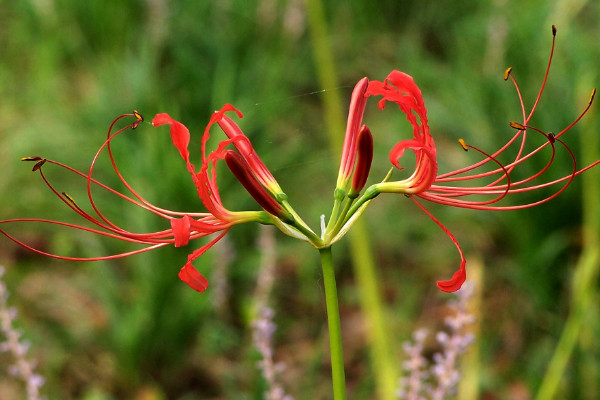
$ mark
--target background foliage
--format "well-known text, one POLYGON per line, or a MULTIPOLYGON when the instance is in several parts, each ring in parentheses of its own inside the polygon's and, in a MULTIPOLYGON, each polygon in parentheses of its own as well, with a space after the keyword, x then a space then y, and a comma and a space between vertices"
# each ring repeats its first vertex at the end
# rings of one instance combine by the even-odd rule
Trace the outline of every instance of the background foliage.
MULTIPOLYGON (((38 154, 85 170, 114 116, 137 109, 149 120, 156 113, 165 111, 191 128, 195 148, 212 111, 229 101, 246 114, 240 124, 299 210, 314 227, 330 207, 338 160, 328 147, 322 103, 323 91, 339 91, 346 100, 354 84, 363 76, 381 80, 394 68, 412 74, 423 91, 443 171, 468 163, 456 140, 461 137, 483 149, 496 149, 512 133, 506 122, 519 119, 518 102, 512 86, 501 79, 506 67, 511 66, 531 106, 545 69, 551 41, 550 24, 558 25, 558 45, 548 87, 533 123, 546 131, 559 131, 581 111, 598 79, 600 5, 591 1, 492 0, 480 1, 413 2, 396 0, 325 2, 325 13, 340 87, 319 87, 303 0, 201 1, 34 0, 2 3, 0 15, 0 194, 0 219, 31 216, 75 220, 18 158, 38 154)), ((197 263, 213 280, 213 289, 200 296, 177 280, 177 272, 189 250, 168 248, 118 261, 79 264, 40 258, 4 240, 0 241, 0 262, 7 267, 7 282, 47 384, 44 389, 49 398, 78 399, 259 399, 263 390, 251 341, 252 304, 261 255, 259 226, 242 226, 231 231, 227 245, 214 249, 197 263)), ((579 181, 558 199, 531 210, 492 214, 431 206, 432 211, 454 232, 475 264, 482 263, 480 318, 478 387, 481 398, 532 398, 539 386, 572 304, 571 280, 585 235, 582 230, 582 194, 598 181, 579 181)), ((380 196, 365 214, 375 252, 399 364, 402 360, 401 343, 420 325, 440 327, 444 295, 436 290, 434 280, 448 278, 459 262, 453 246, 432 222, 402 197, 380 196)), ((277 357, 288 365, 282 379, 296 399, 330 398, 326 328, 317 252, 277 233, 276 277, 271 302, 277 313, 277 357)), ((202 206, 167 132, 144 125, 115 142, 115 153, 128 179, 151 201, 166 208, 200 211, 202 206)), ((354 399, 373 398, 373 374, 366 361, 364 329, 345 241, 334 248, 334 259, 338 265, 350 393, 354 399)), ((597 398, 599 367, 597 292, 593 291, 582 337, 560 389, 564 398, 597 398)), ((123 250, 123 245, 48 227, 23 226, 10 229, 31 244, 61 254, 92 256, 123 250)), ((395 109, 380 113, 371 105, 366 118, 376 138, 374 175, 380 180, 388 169, 387 154, 393 143, 410 135, 409 125, 395 109)), ((101 203, 109 215, 137 231, 162 228, 162 223, 107 196, 101 203)), ((597 105, 567 139, 577 152, 597 135, 597 105)), ((254 209, 256 204, 224 173, 221 193, 230 209, 254 209)), ((58 186, 76 198, 84 196, 82 181, 71 175, 47 169, 58 186)), ((107 165, 98 173, 106 183, 119 184, 107 165)), ((9 394, 16 390, 8 377, 0 385, 9 394)), ((558 171, 569 171, 569 159, 560 159, 558 171)))

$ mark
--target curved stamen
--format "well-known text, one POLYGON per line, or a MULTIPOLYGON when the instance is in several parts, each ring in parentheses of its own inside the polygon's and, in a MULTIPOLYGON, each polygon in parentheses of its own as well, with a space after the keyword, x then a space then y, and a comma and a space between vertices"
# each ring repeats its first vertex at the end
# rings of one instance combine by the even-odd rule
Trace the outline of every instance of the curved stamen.
POLYGON ((459 143, 465 151, 470 148, 478 152, 497 164, 502 170, 505 176, 501 179, 506 179, 505 189, 495 198, 484 201, 470 201, 454 199, 450 200, 449 198, 474 194, 488 194, 478 188, 455 188, 451 190, 452 194, 447 197, 435 195, 431 192, 441 191, 442 186, 438 189, 433 187, 426 192, 418 194, 421 198, 428 199, 440 198, 442 197, 446 199, 445 204, 455 204, 463 207, 478 206, 495 203, 501 200, 510 192, 511 184, 510 176, 508 170, 496 159, 482 150, 476 147, 466 143, 463 139, 459 139, 459 143))
MULTIPOLYGON (((0 233, 2 234, 15 243, 24 248, 41 255, 57 259, 72 261, 94 261, 109 260, 121 258, 150 251, 162 247, 170 243, 160 243, 149 246, 142 249, 106 256, 85 258, 79 257, 75 257, 61 256, 39 250, 19 240, 2 229, 0 229, 0 233)), ((20 222, 24 222, 28 220, 6 220, 1 223, 15 221, 20 222)), ((30 220, 34 222, 45 222, 42 220, 30 220)))
MULTIPOLYGON (((536 201, 518 205, 510 206, 465 205, 458 202, 454 199, 449 199, 425 193, 419 197, 441 204, 452 205, 458 207, 482 210, 489 210, 500 211, 524 209, 544 203, 556 197, 564 191, 571 183, 575 177, 593 166, 600 164, 600 160, 588 166, 578 170, 575 156, 571 149, 561 140, 552 135, 551 137, 565 148, 570 155, 573 165, 573 169, 570 175, 548 182, 524 188, 514 189, 509 190, 509 194, 528 192, 551 186, 566 181, 566 183, 557 191, 551 195, 543 199, 536 201)), ((552 139, 548 140, 553 145, 552 139)))

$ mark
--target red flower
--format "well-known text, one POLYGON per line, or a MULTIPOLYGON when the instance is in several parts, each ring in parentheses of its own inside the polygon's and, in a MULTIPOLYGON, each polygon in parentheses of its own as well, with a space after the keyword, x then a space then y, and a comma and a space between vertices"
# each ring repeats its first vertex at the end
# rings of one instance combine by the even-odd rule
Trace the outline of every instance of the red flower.
POLYGON ((543 92, 551 63, 554 46, 554 39, 550 59, 539 94, 530 112, 526 112, 519 88, 509 69, 505 74, 505 80, 511 79, 515 85, 522 109, 522 123, 510 122, 517 133, 503 146, 493 153, 487 153, 460 140, 463 150, 473 149, 484 158, 464 168, 438 175, 437 150, 428 125, 427 112, 422 94, 412 77, 400 71, 392 71, 383 82, 361 79, 353 90, 331 216, 326 227, 323 215, 321 236, 316 235, 291 207, 284 192, 236 123, 226 114, 232 112, 242 119, 242 114, 229 103, 213 114, 204 131, 201 143, 201 164, 199 171, 190 160, 190 132, 184 125, 165 114, 157 114, 152 121, 154 126, 169 125, 172 141, 183 160, 207 212, 193 213, 170 211, 151 204, 136 192, 121 175, 111 151, 111 140, 127 129, 135 129, 144 120, 137 111, 118 117, 110 126, 107 137, 94 158, 86 174, 58 162, 38 157, 27 157, 22 160, 36 162, 33 168, 57 197, 71 209, 89 222, 91 227, 43 219, 16 219, 0 221, 0 224, 27 222, 55 224, 144 245, 142 249, 120 254, 86 259, 50 254, 31 248, 0 228, 0 232, 24 247, 48 256, 71 260, 104 260, 135 254, 171 244, 178 247, 187 245, 193 239, 216 234, 210 242, 192 252, 178 276, 195 290, 204 291, 209 283, 191 263, 220 240, 233 225, 252 221, 275 225, 286 234, 307 241, 319 249, 329 247, 343 236, 360 216, 374 197, 384 192, 401 193, 410 197, 451 239, 459 251, 462 263, 450 280, 437 282, 443 291, 456 291, 466 279, 464 255, 454 235, 420 203, 417 198, 445 205, 484 210, 512 210, 534 206, 552 199, 567 188, 575 176, 600 162, 579 169, 573 154, 561 137, 579 121, 591 106, 595 90, 586 108, 577 119, 557 134, 548 133, 529 125, 543 92), (373 156, 373 138, 371 132, 362 122, 367 100, 371 96, 382 96, 378 107, 383 108, 388 100, 397 104, 413 128, 412 138, 398 142, 390 151, 389 160, 395 168, 400 169, 399 160, 407 149, 415 153, 415 169, 409 177, 398 181, 390 181, 391 171, 382 182, 371 186, 359 197, 367 181, 373 156), (169 229, 147 233, 130 232, 107 218, 96 205, 92 193, 92 187, 103 189, 168 221, 169 229), (232 173, 264 211, 230 211, 222 202, 217 183, 217 164, 223 159, 232 173), (86 181, 88 202, 92 212, 84 211, 71 196, 57 190, 46 178, 42 169, 47 164, 56 165, 80 176, 86 181), (121 182, 131 194, 125 195, 97 181, 92 175, 96 161, 104 149, 108 152, 113 168, 121 182), (572 172, 561 178, 539 183, 552 164, 557 148, 567 152, 573 161, 572 172), (512 172, 543 149, 551 151, 548 163, 529 177, 516 181, 511 178, 512 172), (561 184, 555 192, 536 201, 507 205, 498 203, 509 195, 534 191, 561 184), (217 123, 226 136, 212 152, 207 151, 211 127, 217 123), (525 152, 527 133, 532 131, 543 137, 543 142, 533 151, 525 152), (113 133, 114 124, 125 116, 135 118, 132 124, 113 133), (514 146, 518 148, 507 164, 502 164, 498 159, 514 146))
MULTIPOLYGON (((169 124, 172 142, 184 160, 202 200, 209 212, 191 213, 172 211, 157 207, 146 200, 132 188, 122 175, 112 154, 111 143, 117 135, 129 129, 134 129, 144 120, 137 111, 117 117, 109 127, 107 138, 96 153, 87 173, 82 172, 59 162, 39 157, 25 157, 22 161, 35 161, 33 171, 37 171, 50 190, 66 205, 90 223, 86 226, 51 220, 35 218, 12 219, 0 221, 0 224, 21 223, 44 223, 62 226, 143 245, 141 249, 119 254, 87 258, 62 256, 45 252, 26 244, 0 228, 0 232, 18 244, 40 254, 60 259, 82 261, 108 260, 140 253, 171 244, 177 247, 187 245, 191 240, 221 232, 215 238, 189 255, 187 261, 178 276, 191 287, 198 291, 205 291, 209 282, 192 266, 192 261, 201 255, 223 237, 233 225, 246 222, 264 220, 263 212, 255 211, 233 212, 226 209, 220 200, 214 168, 217 159, 224 154, 223 149, 227 143, 222 142, 218 150, 207 156, 203 145, 208 139, 208 132, 212 124, 220 121, 226 111, 235 110, 230 106, 226 106, 220 111, 214 114, 206 129, 203 141, 202 167, 198 174, 190 161, 188 148, 190 137, 189 131, 184 125, 165 114, 158 114, 153 121, 154 126, 169 124), (120 226, 107 218, 96 204, 92 192, 92 187, 105 190, 127 201, 168 221, 170 228, 155 232, 143 233, 132 232, 120 226), (42 167, 47 165, 56 165, 82 177, 87 183, 87 199, 92 212, 85 211, 71 196, 64 192, 60 193, 45 175, 42 167), (130 195, 124 194, 96 180, 93 176, 94 167, 99 156, 106 149, 115 172, 122 183, 129 190, 130 195), (118 120, 126 117, 135 117, 133 123, 113 133, 113 128, 118 120)), ((241 142, 248 139, 243 135, 225 142, 241 142)), ((247 148, 251 148, 248 141, 247 148)))
MULTIPOLYGON (((459 141, 464 150, 472 149, 483 155, 483 160, 463 168, 438 175, 436 149, 427 124, 427 113, 420 90, 409 75, 394 70, 384 82, 370 81, 366 96, 379 95, 383 97, 378 106, 382 109, 386 101, 392 101, 398 105, 413 127, 413 138, 399 142, 390 153, 390 160, 395 167, 399 167, 398 160, 408 148, 416 154, 416 166, 411 176, 401 181, 383 182, 376 185, 376 193, 387 192, 402 193, 410 196, 419 207, 442 228, 455 244, 460 254, 461 260, 460 268, 450 280, 437 282, 441 290, 449 292, 458 290, 466 278, 464 255, 455 237, 423 206, 415 199, 418 198, 445 205, 483 210, 513 210, 531 207, 548 201, 563 192, 569 185, 575 176, 598 164, 600 160, 579 170, 574 155, 568 146, 560 138, 576 124, 590 108, 595 92, 595 88, 586 109, 576 119, 557 134, 547 133, 528 125, 537 107, 545 86, 552 59, 554 44, 553 38, 551 55, 541 88, 532 109, 527 114, 518 85, 508 69, 505 74, 505 80, 511 78, 519 96, 523 118, 523 123, 512 122, 511 126, 518 131, 504 146, 490 154, 465 143, 462 139, 459 141), (565 150, 574 163, 570 173, 559 179, 553 179, 543 183, 532 184, 534 180, 542 177, 554 160, 557 145, 565 150), (549 149, 551 153, 548 163, 538 171, 530 176, 515 182, 511 178, 511 173, 529 159, 544 149, 549 149), (563 184, 555 192, 536 201, 510 205, 496 204, 509 195, 540 190, 558 184, 563 184), (528 131, 542 135, 544 140, 537 148, 529 152, 524 151, 528 131), (516 153, 508 164, 504 165, 497 159, 514 146, 518 147, 516 153), (479 172, 491 164, 496 167, 479 172)), ((557 31, 553 28, 554 36, 557 31)))

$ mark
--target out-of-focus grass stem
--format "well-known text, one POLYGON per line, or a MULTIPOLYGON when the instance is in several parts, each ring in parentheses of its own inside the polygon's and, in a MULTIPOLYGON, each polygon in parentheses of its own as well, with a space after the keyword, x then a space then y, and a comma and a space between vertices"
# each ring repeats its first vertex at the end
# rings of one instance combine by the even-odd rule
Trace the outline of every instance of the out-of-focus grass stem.
POLYGON ((481 327, 483 315, 482 308, 484 288, 484 267, 482 257, 474 254, 468 257, 469 263, 469 281, 473 283, 475 288, 475 292, 469 303, 469 313, 475 317, 475 322, 469 329, 470 333, 475 337, 475 341, 470 345, 460 364, 461 378, 458 387, 458 394, 457 398, 461 400, 476 400, 480 398, 481 366, 480 358, 481 352, 481 327))
MULTIPOLYGON (((384 315, 385 313, 368 234, 365 226, 360 219, 354 224, 353 229, 349 232, 351 253, 356 277, 359 286, 362 311, 368 331, 371 348, 370 352, 373 372, 376 380, 377 398, 384 400, 390 400, 395 398, 396 381, 399 375, 397 369, 397 362, 394 356, 395 352, 391 350, 384 315)), ((321 0, 308 0, 306 4, 308 21, 316 67, 320 86, 326 88, 334 88, 339 86, 337 79, 331 48, 329 44, 326 24, 323 7, 321 0)), ((342 103, 339 94, 335 91, 326 91, 324 95, 326 122, 330 145, 336 155, 341 156, 341 148, 343 141, 344 124, 342 103)))
MULTIPOLYGON (((572 280, 572 295, 571 310, 556 348, 535 400, 549 400, 555 398, 566 369, 569 360, 578 342, 585 354, 585 347, 590 344, 581 339, 590 336, 582 334, 585 330, 593 326, 589 318, 599 318, 590 312, 593 308, 593 301, 598 298, 596 287, 600 262, 600 188, 598 184, 600 180, 600 172, 599 168, 593 168, 581 176, 583 205, 583 224, 582 228, 583 242, 582 254, 575 268, 572 280)), ((586 165, 597 159, 600 151, 598 140, 598 125, 595 117, 596 113, 591 113, 588 118, 581 121, 580 128, 581 146, 582 150, 581 165, 586 165)), ((587 99, 591 87, 590 83, 595 81, 589 76, 580 79, 576 92, 576 99, 587 99)), ((594 380, 581 387, 588 393, 597 393, 597 384, 594 380)))

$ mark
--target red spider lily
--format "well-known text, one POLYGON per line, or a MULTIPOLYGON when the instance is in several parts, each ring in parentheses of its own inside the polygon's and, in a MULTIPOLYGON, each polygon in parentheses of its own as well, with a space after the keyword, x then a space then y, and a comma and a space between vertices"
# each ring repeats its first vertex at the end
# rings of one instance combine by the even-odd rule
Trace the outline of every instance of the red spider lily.
POLYGON ((512 210, 535 206, 555 197, 567 188, 576 176, 600 162, 578 169, 574 154, 560 137, 575 125, 591 107, 594 91, 588 105, 578 118, 557 134, 547 133, 529 125, 544 90, 554 51, 554 38, 549 63, 536 100, 531 110, 527 113, 517 84, 509 68, 505 74, 505 80, 511 79, 515 86, 522 110, 522 123, 510 122, 517 133, 503 146, 491 154, 458 140, 464 150, 472 149, 481 154, 483 159, 469 166, 439 175, 436 147, 428 125, 427 112, 421 92, 410 75, 393 70, 383 82, 361 79, 353 90, 331 217, 327 226, 322 218, 322 237, 317 236, 291 208, 283 191, 239 127, 226 113, 234 111, 240 119, 243 115, 229 104, 213 114, 204 131, 201 143, 201 166, 199 170, 191 163, 189 150, 190 132, 186 127, 166 114, 157 114, 152 121, 154 126, 169 125, 172 142, 183 159, 201 200, 208 212, 190 213, 171 211, 152 205, 135 191, 120 173, 111 150, 111 141, 127 129, 135 129, 144 120, 137 111, 120 116, 111 124, 105 141, 96 154, 86 174, 58 162, 38 157, 27 157, 22 160, 36 162, 33 168, 57 197, 70 208, 90 223, 90 227, 43 219, 15 219, 0 221, 0 224, 30 222, 54 224, 144 245, 142 249, 120 254, 91 258, 64 257, 47 253, 30 247, 1 229, 1 233, 22 246, 47 256, 70 260, 106 260, 135 254, 171 244, 177 247, 186 245, 193 239, 218 233, 209 243, 192 252, 179 274, 180 278, 196 291, 204 291, 209 283, 191 263, 222 238, 233 225, 252 221, 275 225, 286 234, 305 240, 320 249, 329 247, 343 236, 360 216, 374 197, 385 192, 401 193, 410 197, 451 239, 459 251, 461 264, 450 280, 437 282, 440 289, 449 292, 459 289, 466 278, 464 254, 454 235, 419 202, 417 198, 446 205, 483 210, 512 210), (382 96, 378 107, 383 108, 387 100, 396 103, 413 128, 413 138, 398 142, 388 154, 392 165, 399 169, 399 160, 407 149, 415 153, 415 169, 407 179, 389 182, 390 174, 380 183, 371 186, 359 197, 369 175, 373 154, 373 138, 370 131, 362 122, 367 100, 371 96, 382 96), (170 229, 148 233, 136 233, 128 231, 107 218, 96 205, 92 193, 92 187, 103 189, 170 222, 170 229), (231 171, 264 211, 230 211, 222 203, 217 182, 217 163, 223 159, 231 171), (47 179, 42 168, 46 164, 53 164, 78 175, 86 181, 88 201, 93 213, 85 212, 68 194, 59 192, 47 179), (114 171, 131 195, 121 193, 92 178, 97 159, 104 150, 108 152, 114 171), (557 147, 564 149, 573 161, 572 173, 560 178, 539 183, 554 161, 557 147), (543 149, 550 149, 550 158, 546 165, 529 177, 516 181, 511 178, 512 172, 543 149), (513 205, 498 205, 508 195, 538 190, 562 183, 555 192, 537 201, 513 205), (209 153, 206 148, 211 128, 216 122, 228 138, 219 142, 216 149, 209 153), (528 130, 544 137, 543 143, 530 152, 525 151, 528 130), (115 123, 125 117, 135 117, 134 123, 113 133, 115 123), (516 146, 516 152, 509 163, 503 164, 497 159, 516 146))
POLYGON ((459 141, 464 150, 472 149, 482 154, 484 159, 466 167, 438 175, 437 168, 436 148, 429 131, 425 105, 420 91, 410 76, 398 71, 392 71, 384 82, 371 81, 365 96, 378 95, 383 97, 379 104, 380 109, 384 107, 386 101, 391 101, 397 104, 406 115, 413 128, 413 139, 401 141, 390 151, 390 160, 395 167, 399 167, 398 160, 407 148, 416 154, 416 166, 411 176, 403 180, 392 182, 383 182, 376 185, 375 193, 390 192, 406 194, 434 221, 439 225, 455 244, 461 257, 460 269, 448 281, 439 281, 438 286, 441 290, 449 292, 458 290, 466 279, 465 260, 463 253, 456 239, 416 198, 446 205, 482 210, 516 210, 535 206, 548 201, 562 193, 570 184, 575 176, 600 163, 600 160, 579 170, 573 152, 560 137, 570 130, 585 114, 591 106, 595 91, 593 91, 587 107, 576 119, 557 134, 547 133, 528 124, 538 106, 546 83, 554 50, 556 29, 553 25, 553 38, 550 57, 542 84, 532 109, 527 114, 519 87, 509 68, 505 74, 505 80, 511 79, 516 89, 521 106, 523 122, 509 124, 518 131, 506 144, 493 153, 489 154, 460 140, 459 141), (572 160, 573 167, 570 173, 560 179, 552 179, 542 183, 536 183, 549 169, 555 158, 557 144, 564 149, 572 160), (522 164, 542 150, 549 148, 551 154, 547 164, 529 177, 516 181, 511 180, 511 173, 522 164), (563 184, 555 192, 536 201, 510 205, 496 204, 509 195, 535 191, 559 184, 563 184), (543 143, 533 150, 526 153, 525 146, 529 129, 545 137, 543 143), (516 154, 508 164, 502 164, 497 158, 516 146, 516 154), (493 168, 482 171, 489 164, 493 168))
POLYGON ((169 124, 173 143, 185 161, 202 201, 209 212, 178 212, 157 207, 146 200, 132 188, 122 175, 112 154, 111 143, 116 136, 129 129, 135 129, 144 120, 137 111, 117 117, 109 127, 107 138, 95 155, 87 173, 82 172, 59 162, 39 157, 24 157, 22 161, 35 161, 33 171, 37 171, 45 183, 56 196, 71 209, 90 223, 91 227, 63 222, 36 218, 27 218, 3 220, 0 224, 21 223, 44 223, 62 226, 138 244, 145 245, 141 249, 114 255, 87 258, 62 256, 42 251, 26 244, 0 228, 0 232, 18 244, 39 254, 59 259, 81 261, 109 260, 140 253, 172 244, 177 247, 186 245, 191 240, 218 233, 211 241, 190 254, 187 261, 178 276, 191 287, 198 291, 204 291, 208 285, 207 279, 193 267, 192 262, 211 247, 226 234, 231 226, 250 221, 264 221, 269 219, 264 212, 254 211, 233 212, 226 209, 222 204, 216 183, 216 173, 214 169, 217 159, 223 158, 225 146, 230 143, 240 146, 242 155, 252 159, 253 165, 262 165, 245 136, 241 135, 222 142, 217 150, 207 156, 205 148, 210 128, 213 124, 222 120, 225 112, 236 110, 228 105, 213 115, 204 133, 202 152, 202 167, 197 173, 189 158, 188 146, 190 137, 188 129, 182 124, 170 118, 167 114, 159 114, 152 120, 155 126, 169 124), (169 222, 170 229, 147 233, 137 233, 129 231, 107 218, 97 206, 92 193, 92 187, 101 188, 169 222), (79 206, 71 196, 64 192, 59 192, 44 174, 42 167, 48 164, 56 165, 85 179, 87 186, 87 199, 93 212, 88 212, 79 206), (129 190, 130 195, 124 194, 100 182, 93 177, 94 168, 98 158, 104 150, 108 152, 113 168, 122 184, 129 190), (135 117, 135 122, 113 133, 113 129, 118 120, 127 117, 135 117))

